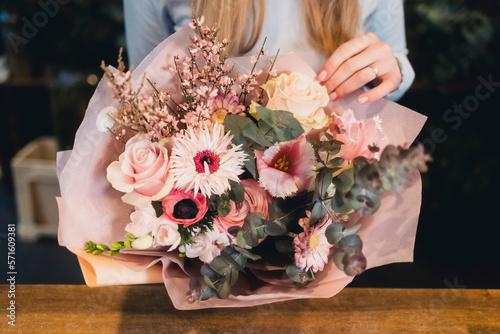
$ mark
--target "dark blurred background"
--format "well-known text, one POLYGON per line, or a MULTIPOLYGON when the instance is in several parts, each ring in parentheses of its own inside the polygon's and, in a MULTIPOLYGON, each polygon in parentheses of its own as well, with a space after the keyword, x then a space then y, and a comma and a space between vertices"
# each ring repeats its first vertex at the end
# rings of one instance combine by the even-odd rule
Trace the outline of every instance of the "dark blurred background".
MULTIPOLYGON (((369 270, 354 280, 351 287, 500 288, 500 253, 498 245, 499 218, 495 215, 500 203, 500 158, 498 145, 500 102, 500 73, 497 61, 500 57, 500 5, 498 1, 435 0, 431 1, 405 1, 407 42, 416 76, 413 86, 399 103, 429 117, 417 141, 423 143, 434 159, 427 174, 423 174, 423 200, 415 248, 414 263, 393 264, 369 270)), ((0 45, 0 149, 1 174, 0 205, 0 258, 6 259, 7 224, 18 224, 11 160, 29 143, 38 138, 49 136, 54 139, 58 150, 71 149, 76 130, 83 116, 88 102, 102 74, 100 67, 101 60, 114 65, 120 47, 125 45, 122 5, 121 0, 77 0, 63 1, 56 7, 44 8, 38 0, 12 0, 0 3, 0 25, 2 41, 0 45)), ((78 284, 84 282, 75 256, 58 245, 55 237, 41 235, 36 238, 18 236, 16 252, 17 284, 78 284)), ((2 279, 8 270, 6 260, 0 267, 2 279)), ((48 160, 54 160, 53 153, 48 153, 48 160)), ((33 210, 44 210, 40 205, 33 210)))

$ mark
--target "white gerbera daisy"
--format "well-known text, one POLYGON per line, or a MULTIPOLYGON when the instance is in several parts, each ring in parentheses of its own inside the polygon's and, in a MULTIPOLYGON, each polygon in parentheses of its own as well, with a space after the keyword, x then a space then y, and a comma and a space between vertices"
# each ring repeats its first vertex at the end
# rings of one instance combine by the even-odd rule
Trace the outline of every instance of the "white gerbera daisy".
POLYGON ((211 129, 204 128, 196 130, 192 129, 188 130, 183 137, 177 139, 172 150, 171 161, 172 164, 169 173, 172 173, 177 188, 188 190, 192 189, 196 194, 199 190, 203 195, 208 197, 212 194, 220 195, 230 188, 229 180, 240 182, 239 176, 243 171, 243 163, 247 155, 240 150, 241 146, 236 146, 231 143, 233 136, 229 134, 224 134, 224 126, 216 122, 211 129))

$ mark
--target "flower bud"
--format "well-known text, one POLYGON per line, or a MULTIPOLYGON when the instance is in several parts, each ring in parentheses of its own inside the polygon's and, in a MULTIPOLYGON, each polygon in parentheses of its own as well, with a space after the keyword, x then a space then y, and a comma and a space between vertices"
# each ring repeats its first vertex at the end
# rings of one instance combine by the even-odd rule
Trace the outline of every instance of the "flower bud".
POLYGON ((144 235, 134 240, 131 244, 132 248, 137 249, 147 249, 151 247, 153 243, 153 238, 152 236, 147 234, 148 235, 144 235))

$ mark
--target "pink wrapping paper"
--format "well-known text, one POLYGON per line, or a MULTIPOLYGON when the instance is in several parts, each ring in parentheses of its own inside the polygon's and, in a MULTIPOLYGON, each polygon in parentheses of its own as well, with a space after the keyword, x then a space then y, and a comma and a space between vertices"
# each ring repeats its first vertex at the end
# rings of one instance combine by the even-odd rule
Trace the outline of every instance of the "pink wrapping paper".
MULTIPOLYGON (((123 194, 113 189, 106 179, 106 167, 122 153, 123 144, 117 141, 108 133, 100 133, 96 127, 96 117, 105 106, 118 106, 104 77, 99 84, 90 102, 84 119, 76 134, 73 150, 58 153, 58 173, 62 197, 59 201, 60 220, 59 227, 59 243, 77 255, 87 284, 93 286, 128 284, 163 283, 175 307, 182 310, 218 307, 245 307, 292 299, 307 298, 327 298, 336 294, 352 281, 352 277, 347 276, 330 261, 322 272, 316 273, 316 280, 305 288, 296 288, 285 275, 283 268, 257 266, 249 260, 252 275, 241 275, 229 298, 221 300, 214 297, 207 301, 191 304, 185 301, 190 278, 200 274, 193 262, 162 250, 127 250, 114 257, 89 255, 83 250, 85 242, 91 240, 97 243, 109 244, 124 239, 124 230, 133 207, 122 202, 120 198, 123 194)), ((384 194, 380 208, 374 215, 358 219, 362 226, 358 233, 364 244, 363 250, 370 268, 396 262, 408 262, 413 260, 413 250, 421 200, 421 188, 420 175, 415 171, 409 188, 401 194, 391 193, 384 194)), ((363 119, 377 115, 381 117, 390 144, 409 146, 420 131, 427 118, 394 102, 383 99, 364 106, 357 104, 356 97, 360 92, 355 92, 331 107, 337 109, 353 109, 357 118, 363 119)), ((173 56, 185 54, 183 50, 188 43, 189 28, 185 28, 168 38, 156 48, 133 72, 134 84, 139 84, 144 74, 161 90, 169 90, 174 97, 178 94, 175 74, 169 71, 173 56)), ((307 64, 307 55, 290 54, 278 58, 276 69, 278 73, 298 71, 314 77, 315 73, 307 64)), ((229 64, 236 63, 235 72, 246 73, 251 65, 247 57, 228 59, 229 64)), ((260 66, 268 66, 268 61, 263 59, 260 66)), ((152 88, 145 84, 145 93, 152 88)))

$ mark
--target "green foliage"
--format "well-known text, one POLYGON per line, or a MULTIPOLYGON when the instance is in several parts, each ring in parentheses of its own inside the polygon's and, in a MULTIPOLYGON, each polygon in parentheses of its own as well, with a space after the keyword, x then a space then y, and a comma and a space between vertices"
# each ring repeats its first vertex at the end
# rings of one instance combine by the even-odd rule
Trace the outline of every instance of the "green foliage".
POLYGON ((190 283, 190 287, 192 296, 196 297, 199 302, 210 298, 215 295, 222 300, 230 296, 231 288, 237 281, 239 276, 239 272, 243 272, 247 262, 247 257, 243 254, 230 247, 226 247, 226 249, 220 252, 222 253, 213 259, 210 264, 203 264, 200 270, 201 277, 193 278, 190 283))
POLYGON ((361 224, 356 225, 350 228, 343 227, 345 226, 343 225, 338 223, 334 223, 330 225, 329 225, 325 231, 325 236, 326 236, 329 243, 333 245, 338 244, 344 237, 348 236, 353 235, 358 231, 361 226, 361 224))
POLYGON ((352 207, 348 198, 346 195, 354 183, 354 173, 353 169, 347 169, 342 171, 338 176, 334 178, 332 182, 335 186, 335 193, 331 202, 331 207, 335 212, 340 213, 345 213, 351 211, 352 207))
POLYGON ((260 117, 258 123, 259 129, 264 138, 273 143, 292 140, 301 135, 304 131, 301 125, 295 118, 292 113, 287 111, 273 110, 261 107, 257 107, 256 110, 260 117))
POLYGON ((313 274, 312 270, 305 271, 297 267, 295 264, 291 264, 291 265, 287 267, 286 272, 287 275, 294 284, 299 287, 305 287, 315 279, 314 272, 313 274))
MULTIPOLYGON (((85 244, 85 251, 94 255, 99 255, 108 252, 107 256, 113 256, 119 254, 122 249, 132 248, 131 240, 121 241, 115 242, 110 245, 101 244, 97 244, 91 241, 87 241, 85 244)), ((130 239, 136 239, 134 235, 130 233, 126 233, 126 237, 130 239)))

